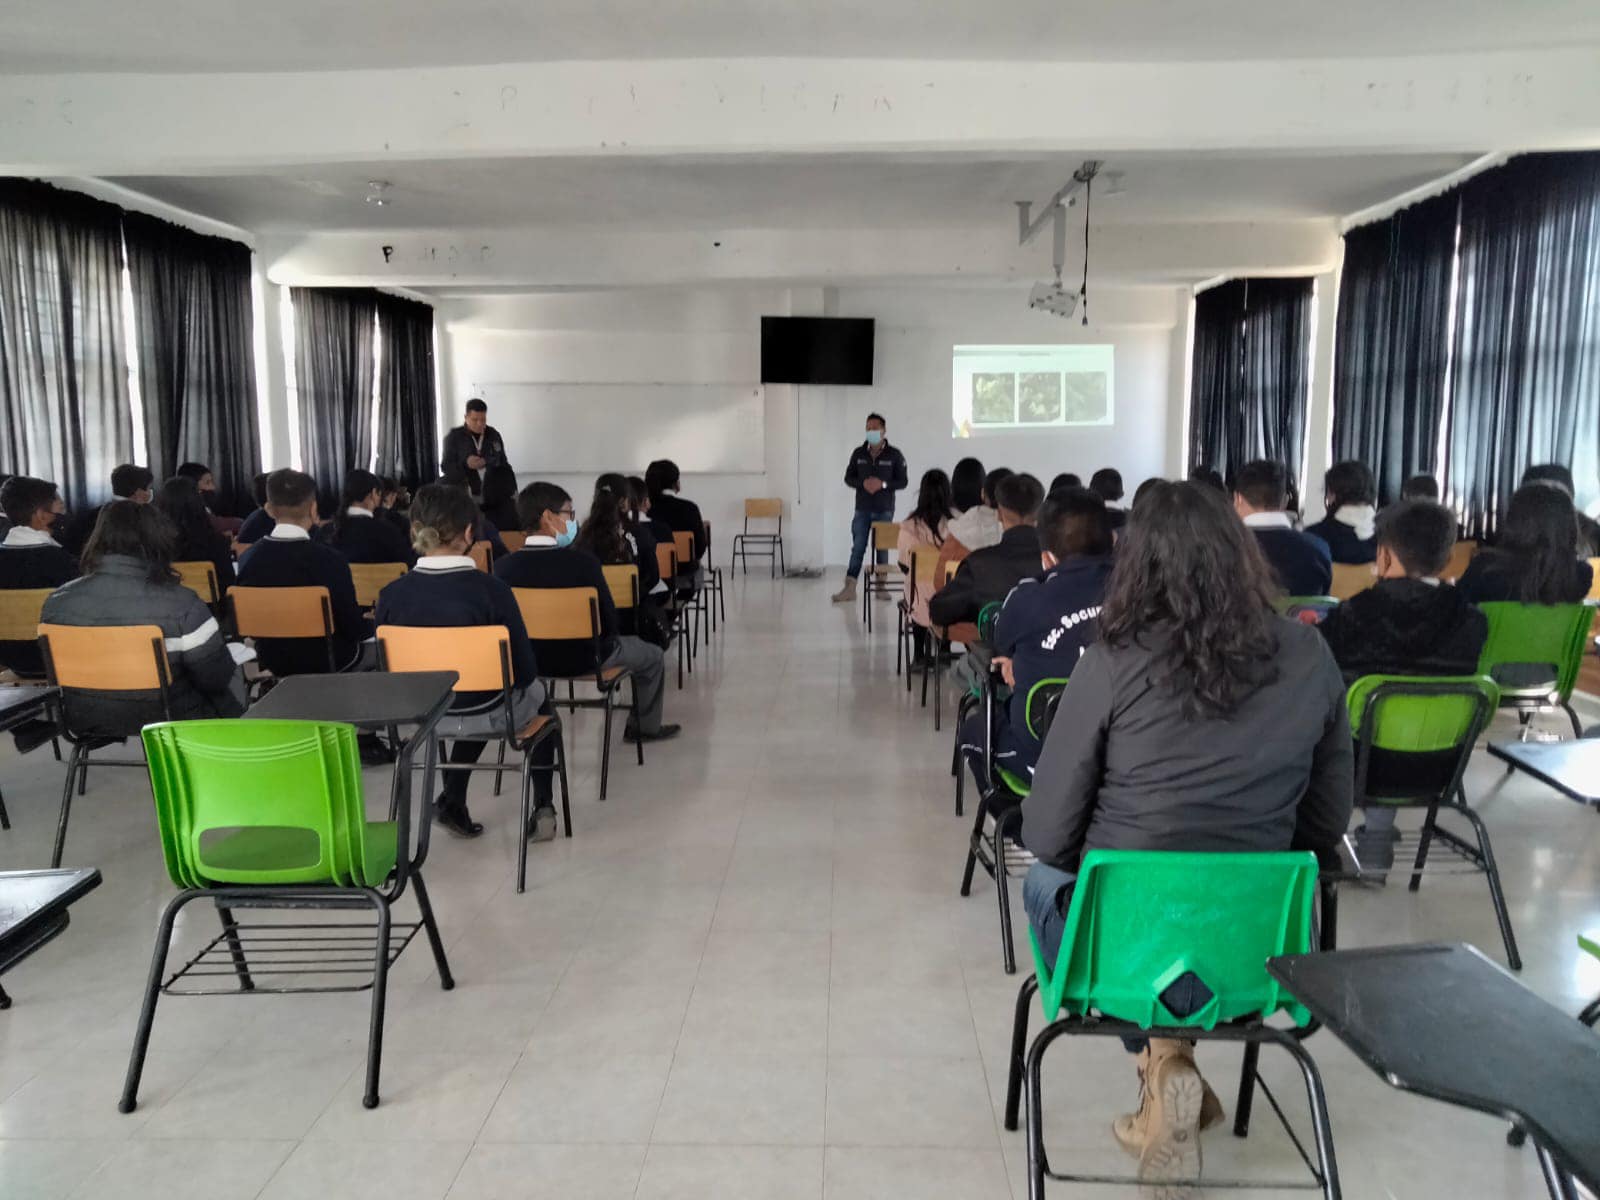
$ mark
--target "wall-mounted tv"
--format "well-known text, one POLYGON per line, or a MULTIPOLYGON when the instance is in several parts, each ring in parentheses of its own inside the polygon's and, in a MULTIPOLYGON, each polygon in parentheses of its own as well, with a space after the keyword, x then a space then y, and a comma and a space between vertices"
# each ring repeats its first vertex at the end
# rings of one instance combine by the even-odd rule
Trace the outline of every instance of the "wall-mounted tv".
POLYGON ((761 332, 761 382, 770 383, 870 386, 873 382, 874 320, 870 318, 785 317, 763 316, 761 332))

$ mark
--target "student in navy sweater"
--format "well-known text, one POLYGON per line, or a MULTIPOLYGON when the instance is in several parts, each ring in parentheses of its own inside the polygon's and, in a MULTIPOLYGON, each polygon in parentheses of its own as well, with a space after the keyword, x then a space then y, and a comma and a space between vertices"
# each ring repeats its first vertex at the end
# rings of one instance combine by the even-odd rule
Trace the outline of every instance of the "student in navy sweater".
MULTIPOLYGON (((316 483, 309 475, 285 468, 269 475, 267 487, 268 509, 276 523, 271 533, 253 545, 240 560, 237 575, 239 585, 247 587, 323 586, 328 590, 333 622, 333 668, 338 671, 373 669, 376 659, 371 628, 357 601, 347 559, 334 548, 313 540, 310 532, 317 521, 316 483)), ((328 672, 329 665, 321 639, 258 639, 257 648, 262 665, 276 676, 328 672)))
MULTIPOLYGON (((79 576, 78 560, 57 543, 52 532, 60 525, 65 509, 55 483, 26 476, 11 476, 0 487, 0 506, 11 525, 0 545, 0 590, 54 589, 79 576)), ((41 678, 45 673, 42 655, 35 640, 0 641, 0 664, 22 677, 41 678)))
POLYGON ((255 475, 252 484, 252 493, 257 506, 243 521, 239 530, 234 536, 234 542, 242 544, 252 544, 271 533, 275 523, 266 507, 266 484, 270 474, 264 472, 255 475))
MULTIPOLYGON (((601 666, 626 666, 638 691, 639 729, 635 729, 630 718, 626 732, 627 741, 658 741, 677 736, 680 726, 662 723, 665 674, 663 650, 636 637, 619 634, 617 615, 598 559, 572 546, 579 530, 571 496, 557 485, 537 481, 523 490, 518 499, 518 510, 527 539, 523 549, 506 556, 494 568, 495 576, 514 588, 595 587, 598 596, 601 666)), ((596 669, 590 642, 543 639, 531 630, 544 670, 552 676, 582 675, 596 669)))
POLYGON ((1331 556, 1327 545, 1321 539, 1294 529, 1291 517, 1285 510, 1288 498, 1287 471, 1282 464, 1256 459, 1242 466, 1236 476, 1233 499, 1235 510, 1253 534, 1277 580, 1287 595, 1301 597, 1326 595, 1331 584, 1331 556))
POLYGON ((1327 513, 1324 519, 1305 528, 1304 532, 1320 539, 1329 547, 1332 561, 1343 564, 1363 564, 1375 561, 1377 546, 1375 538, 1376 502, 1376 485, 1371 470, 1359 461, 1347 460, 1334 464, 1324 475, 1324 496, 1327 513))
POLYGON ((663 459, 649 463, 645 476, 654 522, 664 525, 674 533, 688 532, 692 537, 693 561, 679 563, 680 586, 687 586, 695 578, 699 561, 706 552, 704 520, 698 505, 680 496, 681 478, 679 468, 673 460, 663 459))
MULTIPOLYGON (((1084 651, 1097 638, 1099 613, 1112 565, 1113 536, 1106 504, 1099 494, 1077 486, 1053 491, 1042 504, 1037 523, 1043 578, 1025 577, 1010 591, 995 622, 993 664, 999 667, 1012 694, 995 735, 994 761, 1019 777, 1030 780, 1042 746, 1028 722, 1029 691, 1042 680, 1069 677, 1084 651)), ((961 732, 962 747, 980 789, 986 790, 992 782, 982 777, 984 713, 970 715, 961 732)))
MULTIPOLYGON (((153 500, 153 473, 149 468, 125 462, 112 470, 110 478, 113 499, 127 499, 142 504, 153 500)), ((105 505, 73 513, 65 522, 58 541, 75 558, 80 557, 105 505)))
POLYGON ((406 535, 393 523, 377 516, 381 503, 382 481, 374 473, 356 468, 346 475, 341 492, 341 511, 334 518, 330 544, 352 563, 405 563, 408 567, 415 564, 417 557, 406 535))
MULTIPOLYGON (((539 668, 514 597, 508 585, 477 569, 469 554, 478 506, 465 488, 441 483, 420 488, 411 506, 414 542, 421 555, 414 570, 385 586, 376 605, 377 624, 419 627, 503 626, 507 629, 513 679, 513 722, 520 730, 537 714, 552 711, 539 679, 539 668)), ((472 735, 503 735, 504 707, 500 692, 458 693, 437 731, 440 737, 453 740, 448 761, 470 764, 479 760, 486 744, 472 735)), ((466 798, 471 772, 442 772, 442 790, 434 808, 440 824, 459 837, 472 838, 482 833, 484 827, 470 817, 466 798)), ((537 771, 532 779, 536 806, 529 838, 547 842, 557 834, 550 771, 537 771)), ((553 764, 553 744, 547 741, 535 754, 536 767, 553 764)))

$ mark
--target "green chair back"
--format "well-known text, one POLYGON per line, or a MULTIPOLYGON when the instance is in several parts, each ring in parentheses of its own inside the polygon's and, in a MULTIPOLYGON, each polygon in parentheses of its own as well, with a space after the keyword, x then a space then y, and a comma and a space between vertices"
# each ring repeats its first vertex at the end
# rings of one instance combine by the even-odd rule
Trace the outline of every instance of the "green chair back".
POLYGON ((993 630, 1004 602, 992 601, 981 607, 976 623, 980 638, 986 642, 992 641, 993 630))
MULTIPOLYGON (((1507 602, 1485 602, 1478 605, 1488 621, 1488 634, 1478 667, 1479 675, 1493 676, 1495 668, 1515 664, 1533 664, 1550 667, 1553 685, 1535 689, 1540 693, 1553 693, 1563 705, 1570 700, 1582 662, 1594 609, 1584 604, 1542 605, 1507 602)), ((1502 688, 1506 692, 1533 689, 1502 688)))
POLYGON ((1454 677, 1430 676, 1370 675, 1357 679, 1346 692, 1350 726, 1358 742, 1365 740, 1367 723, 1371 722, 1371 745, 1375 748, 1398 753, 1432 753, 1470 745, 1498 704, 1499 688, 1487 675, 1454 677))
POLYGON ((1298 611, 1307 609, 1321 611, 1330 610, 1339 606, 1340 602, 1338 598, 1326 595, 1305 595, 1301 596, 1281 596, 1273 599, 1273 606, 1279 614, 1291 615, 1298 611))
POLYGON ((366 822, 354 727, 336 722, 207 720, 156 724, 144 728, 143 737, 169 876, 181 887, 203 887, 214 884, 332 884, 340 886, 378 886, 394 867, 398 847, 393 822, 366 822))
POLYGON ((1068 680, 1064 678, 1046 678, 1038 681, 1031 686, 1026 698, 1025 723, 1031 735, 1037 740, 1043 740, 1053 719, 1054 707, 1067 686, 1068 680))
POLYGON ((1077 1016, 1093 1012, 1148 1028, 1152 1026, 1215 1028, 1216 1024, 1285 1012, 1299 1026, 1310 1016, 1264 969, 1268 957, 1310 952, 1317 863, 1310 852, 1203 853, 1093 850, 1084 857, 1067 915, 1060 953, 1053 965, 1045 962, 1035 936, 1031 941, 1045 1018, 1052 1021, 1063 1009, 1077 1016), (1162 992, 1190 971, 1213 993, 1202 1009, 1181 1019, 1165 1007, 1162 992))

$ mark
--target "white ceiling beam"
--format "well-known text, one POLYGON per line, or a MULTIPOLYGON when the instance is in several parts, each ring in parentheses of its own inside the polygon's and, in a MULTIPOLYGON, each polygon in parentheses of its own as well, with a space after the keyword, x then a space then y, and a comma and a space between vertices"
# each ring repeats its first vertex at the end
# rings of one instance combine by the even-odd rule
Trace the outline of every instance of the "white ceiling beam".
POLYGON ((55 175, 236 173, 294 164, 566 155, 984 151, 1090 153, 1179 150, 1478 151, 1494 148, 1567 148, 1600 143, 1600 48, 1578 48, 1482 54, 1365 59, 1184 63, 1057 63, 767 59, 580 62, 316 73, 168 75, 14 75, 0 79, 0 172, 55 175))

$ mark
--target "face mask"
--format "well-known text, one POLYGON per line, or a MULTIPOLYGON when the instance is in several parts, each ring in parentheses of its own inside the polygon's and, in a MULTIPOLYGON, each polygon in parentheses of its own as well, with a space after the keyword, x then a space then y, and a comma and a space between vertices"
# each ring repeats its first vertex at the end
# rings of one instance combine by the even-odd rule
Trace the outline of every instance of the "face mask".
POLYGON ((574 518, 567 518, 564 531, 556 536, 556 546, 565 547, 571 545, 577 536, 579 529, 578 521, 574 518))
POLYGON ((876 446, 881 443, 883 436, 882 430, 867 430, 865 436, 866 443, 870 446, 876 446))

